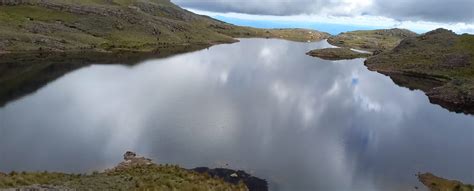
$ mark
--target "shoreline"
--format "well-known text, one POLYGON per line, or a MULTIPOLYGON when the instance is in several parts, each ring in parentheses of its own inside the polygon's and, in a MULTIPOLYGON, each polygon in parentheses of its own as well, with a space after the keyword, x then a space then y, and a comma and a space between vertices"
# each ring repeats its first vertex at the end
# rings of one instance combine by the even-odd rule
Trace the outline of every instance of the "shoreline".
MULTIPOLYGON (((455 45, 446 45, 446 43, 455 42, 459 44, 466 43, 460 39, 469 40, 469 35, 457 35, 445 29, 438 29, 419 36, 404 35, 408 37, 402 39, 398 45, 394 47, 390 46, 382 46, 378 49, 373 47, 369 50, 372 54, 367 56, 364 64, 368 70, 380 73, 391 78, 396 85, 407 88, 411 90, 421 90, 428 98, 430 103, 438 105, 452 112, 474 115, 474 79, 465 74, 461 76, 455 72, 462 74, 462 69, 471 70, 470 65, 474 65, 472 58, 469 61, 469 50, 460 49, 455 45), (444 48, 451 51, 440 55, 433 55, 427 54, 422 57, 414 57, 408 60, 403 57, 408 57, 414 54, 423 54, 424 51, 433 49, 436 52, 444 48), (418 43, 420 47, 413 45, 418 43), (432 44, 425 42, 429 40, 432 44), (438 59, 434 59, 430 57, 437 57, 438 59)), ((311 56, 327 60, 332 60, 353 59, 363 57, 351 49, 354 49, 369 45, 361 45, 343 41, 337 43, 333 40, 339 37, 335 36, 332 40, 328 40, 328 43, 339 48, 316 49, 306 53, 311 56), (352 51, 346 50, 342 49, 349 49, 352 51)), ((354 31, 355 35, 361 31, 354 31)), ((474 57, 474 53, 470 52, 471 56, 474 57)), ((400 29, 394 29, 399 33, 400 29)))
POLYGON ((60 191, 73 190, 114 190, 118 189, 133 190, 188 190, 205 191, 212 190, 216 191, 223 190, 256 191, 264 191, 268 190, 268 184, 266 180, 255 177, 243 171, 220 168, 212 169, 205 167, 200 167, 192 169, 186 169, 176 165, 162 164, 155 163, 151 159, 140 156, 133 152, 127 151, 124 155, 124 160, 112 169, 107 169, 101 172, 95 171, 90 174, 73 174, 57 172, 17 172, 13 171, 8 174, 0 173, 0 190, 18 190, 22 191, 37 190, 56 190, 60 191))

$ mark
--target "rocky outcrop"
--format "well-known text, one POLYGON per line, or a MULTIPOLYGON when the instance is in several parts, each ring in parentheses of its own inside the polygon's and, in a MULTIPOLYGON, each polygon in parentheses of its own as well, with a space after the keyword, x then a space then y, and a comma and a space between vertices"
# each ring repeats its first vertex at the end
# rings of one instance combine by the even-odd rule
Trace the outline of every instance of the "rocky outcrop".
POLYGON ((139 166, 143 166, 154 165, 156 164, 152 162, 152 160, 141 156, 137 156, 137 154, 133 152, 129 151, 127 151, 124 155, 124 161, 118 164, 117 166, 110 170, 108 171, 118 171, 133 168, 139 166))

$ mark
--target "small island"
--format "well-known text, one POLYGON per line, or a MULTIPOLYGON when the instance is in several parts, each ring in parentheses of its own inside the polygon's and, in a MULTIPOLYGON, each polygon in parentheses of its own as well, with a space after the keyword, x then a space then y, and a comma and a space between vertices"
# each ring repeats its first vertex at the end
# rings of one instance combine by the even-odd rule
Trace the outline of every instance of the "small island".
POLYGON ((326 48, 324 49, 319 49, 313 50, 307 53, 307 55, 327 60, 338 60, 349 59, 362 58, 366 58, 370 56, 372 54, 358 52, 350 49, 351 48, 326 48))

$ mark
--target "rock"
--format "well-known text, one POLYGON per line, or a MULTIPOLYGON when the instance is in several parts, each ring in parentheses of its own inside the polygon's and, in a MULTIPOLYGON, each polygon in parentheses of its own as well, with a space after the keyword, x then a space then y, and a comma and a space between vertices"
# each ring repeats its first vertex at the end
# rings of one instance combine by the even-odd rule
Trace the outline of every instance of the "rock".
POLYGON ((249 191, 264 191, 268 190, 268 184, 266 180, 255 177, 249 174, 244 171, 239 170, 237 171, 229 169, 219 168, 214 169, 210 169, 206 167, 198 167, 200 168, 195 168, 190 170, 200 173, 206 173, 213 177, 216 177, 221 178, 226 182, 236 185, 241 181, 248 187, 249 191))
POLYGON ((374 56, 379 54, 383 52, 383 50, 382 49, 378 49, 374 51, 372 55, 374 56))
POLYGON ((111 172, 123 170, 138 166, 146 166, 151 165, 155 165, 157 164, 153 163, 151 159, 139 156, 135 153, 131 151, 127 151, 123 156, 124 157, 124 161, 120 163, 115 167, 112 169, 106 171, 111 172))
POLYGON ((136 153, 129 151, 127 151, 124 155, 124 160, 126 161, 131 160, 137 156, 136 153))

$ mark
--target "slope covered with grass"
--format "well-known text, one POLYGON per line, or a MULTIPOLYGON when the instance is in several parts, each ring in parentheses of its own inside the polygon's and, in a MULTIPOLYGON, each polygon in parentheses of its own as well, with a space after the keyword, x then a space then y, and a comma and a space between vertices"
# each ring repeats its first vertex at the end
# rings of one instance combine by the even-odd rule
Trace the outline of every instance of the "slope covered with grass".
POLYGON ((391 51, 385 52, 369 58, 365 64, 369 69, 389 75, 396 82, 401 85, 414 89, 420 89, 426 92, 432 102, 439 104, 456 112, 474 113, 474 35, 458 35, 450 31, 443 29, 438 29, 416 37, 407 38, 391 51))
POLYGON ((118 49, 149 51, 154 49, 193 44, 210 44, 235 42, 234 37, 257 37, 280 38, 301 41, 326 39, 328 34, 316 31, 288 29, 284 30, 266 30, 232 25, 208 17, 195 14, 176 6, 168 0, 80 0, 76 1, 70 0, 33 0, 29 1, 15 1, 0 3, 0 52, 51 50, 57 50, 61 51, 86 49, 105 50, 120 50, 118 49))

